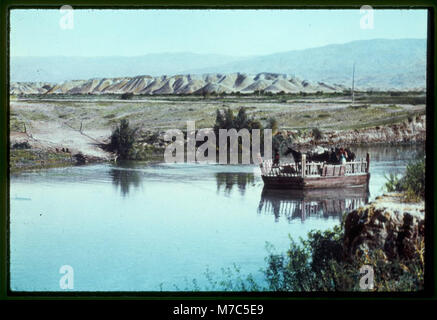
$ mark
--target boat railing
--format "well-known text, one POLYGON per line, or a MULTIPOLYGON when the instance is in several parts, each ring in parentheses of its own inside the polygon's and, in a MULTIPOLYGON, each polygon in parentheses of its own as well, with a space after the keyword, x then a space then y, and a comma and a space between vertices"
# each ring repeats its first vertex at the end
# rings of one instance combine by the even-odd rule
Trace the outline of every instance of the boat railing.
POLYGON ((365 159, 360 159, 353 161, 349 161, 344 164, 335 165, 324 162, 306 162, 306 156, 302 154, 302 161, 300 162, 281 163, 278 165, 274 164, 272 160, 267 160, 263 161, 260 167, 263 176, 278 177, 310 177, 327 176, 360 175, 360 174, 369 173, 370 157, 368 153, 365 159))

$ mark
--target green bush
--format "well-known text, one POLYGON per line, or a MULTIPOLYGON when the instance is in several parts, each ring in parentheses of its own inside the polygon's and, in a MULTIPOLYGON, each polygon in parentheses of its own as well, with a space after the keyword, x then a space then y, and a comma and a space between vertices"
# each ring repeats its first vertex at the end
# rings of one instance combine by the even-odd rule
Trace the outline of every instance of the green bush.
MULTIPOLYGON (((342 226, 335 226, 332 230, 309 232, 307 240, 300 239, 299 243, 290 238, 290 247, 286 253, 273 253, 273 246, 267 244, 268 255, 266 259, 267 267, 263 270, 264 279, 255 278, 250 274, 245 276, 240 273, 240 269, 234 264, 233 268, 222 269, 222 274, 214 274, 208 270, 205 274, 208 284, 203 290, 209 291, 215 290, 224 291, 246 291, 307 292, 316 291, 320 292, 331 291, 361 291, 360 285, 360 268, 364 265, 372 265, 374 272, 374 291, 418 291, 424 289, 424 242, 418 244, 415 256, 409 260, 401 260, 387 261, 381 249, 367 253, 363 257, 352 260, 346 259, 343 253, 343 240, 344 234, 342 226)), ((185 290, 199 291, 197 280, 193 279, 194 288, 191 284, 185 290)))
POLYGON ((387 181, 385 185, 388 192, 392 192, 396 191, 405 193, 405 199, 409 201, 418 201, 425 198, 425 158, 413 161, 408 164, 406 170, 405 174, 400 178, 393 174, 390 174, 387 178, 386 176, 387 181))
POLYGON ((343 253, 343 232, 340 225, 331 230, 325 231, 313 231, 309 233, 307 240, 300 240, 299 244, 291 239, 290 247, 286 254, 278 254, 270 253, 267 259, 267 268, 264 272, 268 283, 268 290, 273 291, 359 291, 360 267, 365 264, 373 266, 374 271, 374 291, 414 291, 423 289, 424 281, 424 243, 420 244, 422 249, 417 250, 415 258, 406 262, 398 260, 387 262, 384 258, 381 250, 373 251, 362 257, 351 261, 344 258, 343 253))
POLYGON ((313 136, 315 140, 319 140, 323 138, 323 134, 321 130, 318 128, 313 128, 312 131, 313 136))
POLYGON ((22 142, 19 142, 15 143, 12 147, 12 149, 31 149, 31 148, 30 144, 26 141, 22 142))
POLYGON ((121 99, 126 100, 131 100, 133 98, 134 94, 131 92, 125 92, 127 93, 123 93, 121 96, 121 99))
POLYGON ((214 127, 214 131, 218 137, 219 134, 219 129, 226 129, 228 130, 234 128, 237 130, 244 129, 252 130, 253 129, 263 129, 263 127, 259 121, 249 117, 246 112, 246 108, 241 107, 238 112, 237 116, 235 117, 233 112, 230 108, 224 109, 226 110, 221 111, 217 108, 216 115, 216 119, 214 127))
POLYGON ((266 128, 271 129, 273 134, 277 132, 278 130, 278 122, 276 118, 272 117, 271 116, 268 120, 267 118, 267 123, 266 128))
POLYGON ((129 128, 129 121, 123 118, 113 131, 111 135, 111 140, 109 144, 108 149, 113 152, 117 153, 120 160, 135 159, 135 151, 134 144, 136 139, 138 128, 129 128))

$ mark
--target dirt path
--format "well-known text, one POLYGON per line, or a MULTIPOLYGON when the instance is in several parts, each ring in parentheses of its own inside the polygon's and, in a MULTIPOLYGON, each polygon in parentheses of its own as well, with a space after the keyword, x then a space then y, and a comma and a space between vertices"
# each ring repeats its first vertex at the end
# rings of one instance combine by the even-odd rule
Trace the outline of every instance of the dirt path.
POLYGON ((69 126, 68 123, 59 121, 45 121, 29 120, 21 118, 26 124, 26 133, 10 132, 11 144, 27 140, 32 146, 43 150, 48 149, 53 151, 57 149, 68 148, 73 155, 80 152, 85 156, 98 158, 105 160, 109 160, 113 158, 112 154, 101 149, 98 145, 103 142, 111 134, 105 130, 99 130, 82 132, 69 126))

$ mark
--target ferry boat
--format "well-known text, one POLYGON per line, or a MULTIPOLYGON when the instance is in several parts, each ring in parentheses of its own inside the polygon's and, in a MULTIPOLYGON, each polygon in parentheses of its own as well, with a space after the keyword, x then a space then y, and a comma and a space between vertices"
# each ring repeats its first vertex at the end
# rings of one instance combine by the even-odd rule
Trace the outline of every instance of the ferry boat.
POLYGON ((370 164, 370 156, 367 152, 366 158, 355 161, 348 161, 342 164, 329 164, 325 162, 306 162, 306 154, 302 154, 301 162, 273 164, 272 160, 264 161, 260 164, 263 182, 267 188, 288 189, 299 189, 303 190, 312 189, 322 189, 352 187, 368 187, 370 176, 369 168, 370 164))

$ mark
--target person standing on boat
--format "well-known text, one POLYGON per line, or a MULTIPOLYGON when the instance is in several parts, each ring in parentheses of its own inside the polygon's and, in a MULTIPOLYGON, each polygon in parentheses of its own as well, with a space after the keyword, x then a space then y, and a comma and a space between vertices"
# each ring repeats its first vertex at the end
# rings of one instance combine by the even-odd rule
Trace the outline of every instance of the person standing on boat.
POLYGON ((343 148, 341 148, 340 151, 340 163, 342 164, 346 164, 347 155, 343 148))
POLYGON ((280 155, 279 154, 278 150, 275 150, 275 153, 273 163, 274 166, 279 166, 280 155))
POLYGON ((346 158, 344 154, 342 154, 341 157, 341 164, 344 164, 342 165, 346 164, 346 158))
POLYGON ((336 153, 334 149, 335 148, 331 148, 331 150, 329 156, 329 163, 334 164, 338 163, 338 158, 336 153))

